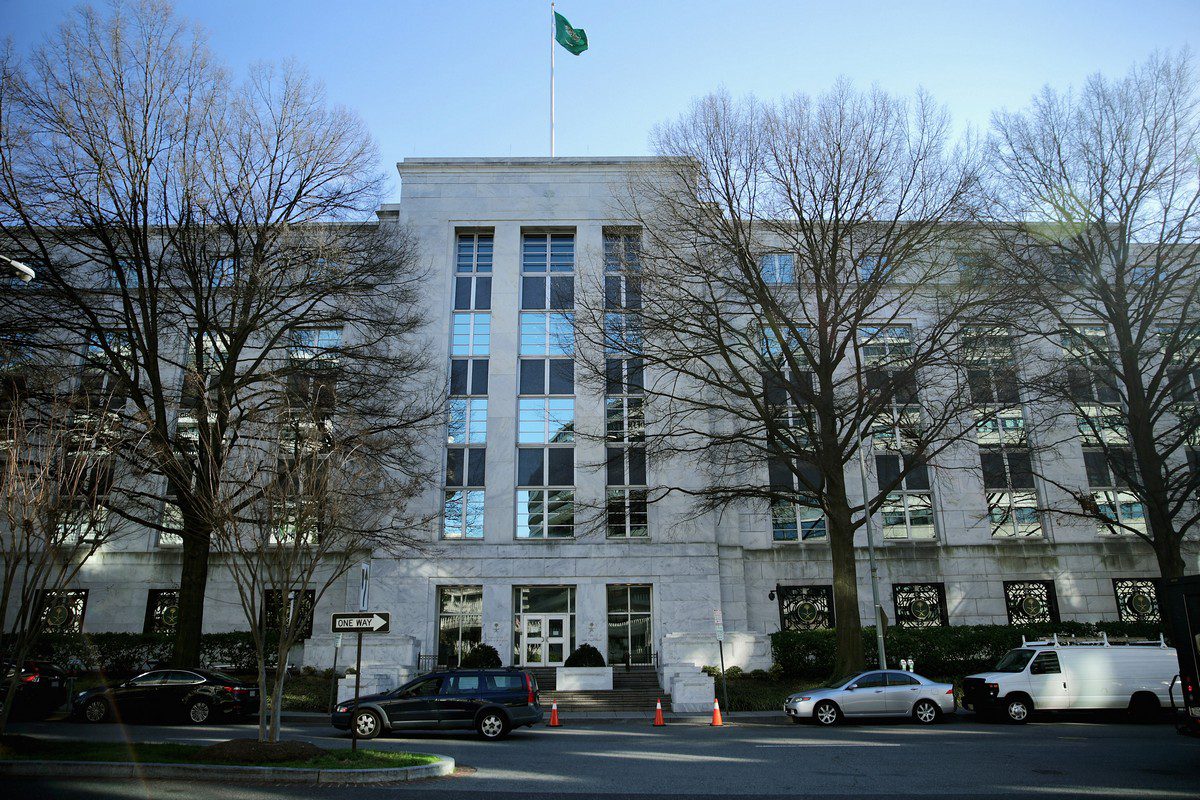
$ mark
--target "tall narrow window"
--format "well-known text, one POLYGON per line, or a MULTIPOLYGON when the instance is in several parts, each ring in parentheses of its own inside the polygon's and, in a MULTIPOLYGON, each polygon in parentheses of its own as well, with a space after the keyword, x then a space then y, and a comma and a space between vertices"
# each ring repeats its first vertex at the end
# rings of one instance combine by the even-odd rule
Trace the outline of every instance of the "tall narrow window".
POLYGON ((776 542, 813 541, 824 541, 827 537, 827 526, 823 510, 819 507, 818 494, 823 487, 823 478, 819 470, 811 463, 801 460, 796 461, 794 471, 788 459, 776 458, 768 460, 768 482, 773 490, 783 495, 795 497, 797 502, 779 500, 771 504, 772 539, 776 542))
POLYGON ((464 657, 482 642, 483 586, 443 586, 438 588, 438 666, 457 667, 464 657))
POLYGON ((448 447, 446 452, 445 489, 443 516, 443 537, 447 539, 482 539, 484 535, 484 510, 486 459, 486 448, 478 447, 448 447))
POLYGON ((526 310, 571 310, 574 306, 574 233, 524 233, 522 241, 521 309, 526 310))
POLYGON ((1083 453, 1086 475, 1097 515, 1101 518, 1097 525, 1098 533, 1116 535, 1142 533, 1146 532, 1145 508, 1138 498, 1130 489, 1130 483, 1136 470, 1131 451, 1126 447, 1084 447, 1083 453))
POLYGON ((489 310, 491 302, 493 239, 492 233, 458 233, 454 301, 454 310, 489 310))
POLYGON ((634 665, 647 665, 653 663, 652 643, 652 588, 647 585, 609 585, 607 589, 608 647, 608 662, 613 665, 626 663, 634 665))
POLYGON ((571 538, 574 534, 574 447, 519 447, 518 452, 517 526, 516 537, 521 539, 571 538))

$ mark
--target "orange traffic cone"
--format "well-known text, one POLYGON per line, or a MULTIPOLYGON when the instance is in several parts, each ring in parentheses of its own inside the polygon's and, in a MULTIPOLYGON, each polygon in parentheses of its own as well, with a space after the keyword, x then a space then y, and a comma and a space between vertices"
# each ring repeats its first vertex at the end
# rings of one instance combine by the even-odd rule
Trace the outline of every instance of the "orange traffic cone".
POLYGON ((714 698, 713 712, 711 726, 723 726, 722 718, 718 700, 714 698))
POLYGON ((653 723, 653 726, 665 726, 661 702, 661 698, 656 701, 656 711, 653 723))
POLYGON ((561 726, 558 713, 557 705, 556 701, 552 703, 552 708, 550 718, 548 725, 550 727, 557 727, 561 726))

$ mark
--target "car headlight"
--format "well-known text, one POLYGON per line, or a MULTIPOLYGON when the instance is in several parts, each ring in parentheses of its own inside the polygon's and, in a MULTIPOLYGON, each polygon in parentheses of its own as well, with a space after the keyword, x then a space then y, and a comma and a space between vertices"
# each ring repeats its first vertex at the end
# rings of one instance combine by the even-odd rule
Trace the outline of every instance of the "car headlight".
POLYGON ((335 708, 336 713, 349 713, 349 706, 344 705, 340 705, 335 708))

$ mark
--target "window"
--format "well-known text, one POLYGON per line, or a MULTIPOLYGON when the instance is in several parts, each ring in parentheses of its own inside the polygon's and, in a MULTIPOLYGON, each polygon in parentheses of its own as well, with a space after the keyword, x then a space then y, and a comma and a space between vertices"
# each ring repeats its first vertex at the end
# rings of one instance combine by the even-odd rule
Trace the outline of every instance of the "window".
POLYGON ((211 332, 202 335, 190 330, 187 339, 187 351, 183 366, 183 379, 180 404, 183 408, 193 409, 202 406, 202 400, 217 384, 220 372, 224 367, 227 354, 225 343, 217 333, 211 332))
POLYGON ((125 379, 130 371, 133 349, 127 334, 122 331, 94 331, 87 336, 80 380, 80 392, 90 398, 92 406, 118 408, 124 405, 128 395, 128 386, 125 379))
POLYGON ((438 588, 438 665, 448 667, 457 666, 465 656, 482 642, 482 616, 483 594, 482 586, 443 586, 438 588))
POLYGON ((605 308, 612 310, 639 310, 642 306, 641 283, 640 275, 605 275, 605 308))
POLYGON ((881 365, 887 362, 907 363, 913 353, 913 335, 911 326, 903 324, 880 326, 863 326, 859 328, 859 342, 864 363, 868 365, 881 365))
POLYGON ((141 287, 141 275, 136 261, 122 259, 117 261, 115 265, 110 265, 108 269, 107 289, 120 290, 123 286, 129 290, 135 290, 141 287))
POLYGON ((644 488, 618 488, 608 487, 606 498, 606 533, 609 538, 631 538, 642 539, 648 537, 648 490, 644 488))
POLYGON ((647 585, 608 585, 607 590, 608 628, 608 664, 613 665, 626 663, 641 665, 653 664, 652 645, 652 587, 647 585))
POLYGON ((1015 346, 1011 331, 1001 326, 965 326, 962 331, 962 343, 964 360, 967 364, 968 386, 972 401, 978 405, 999 405, 1006 408, 1017 406, 1020 402, 1015 346))
POLYGON ((1127 534, 1146 531, 1145 509, 1136 494, 1129 490, 1131 479, 1136 478, 1136 468, 1130 449, 1122 447, 1111 447, 1106 450, 1101 448, 1085 448, 1083 452, 1085 469, 1094 507, 1088 510, 1102 518, 1097 525, 1100 534, 1127 534))
POLYGON ((641 361, 634 359, 607 359, 606 364, 606 436, 609 446, 606 451, 606 529, 608 538, 647 538, 649 533, 648 524, 649 495, 645 448, 641 446, 645 440, 645 426, 641 379, 641 361))
POLYGON ((606 273, 623 272, 629 272, 636 273, 641 271, 641 231, 637 229, 628 229, 606 228, 603 234, 604 264, 606 273))
POLYGON ((40 615, 46 633, 81 633, 88 595, 88 590, 42 590, 40 597, 40 615))
POLYGON ((449 411, 447 444, 483 444, 486 440, 487 408, 487 398, 483 397, 467 398, 451 398, 449 402, 449 411))
POLYGON ((559 313, 523 312, 520 315, 520 355, 567 356, 574 353, 574 322, 572 313, 559 313))
POLYGON ((644 390, 643 364, 642 359, 636 358, 619 359, 609 357, 606 361, 606 385, 605 390, 607 395, 636 394, 642 394, 644 390))
POLYGON ((911 675, 899 672, 886 672, 887 686, 915 686, 920 685, 918 680, 911 675))
POLYGON ((613 356, 635 355, 643 353, 642 319, 640 314, 630 313, 607 312, 605 316, 604 338, 606 353, 613 356))
POLYGON ((954 262, 959 274, 959 279, 965 281, 984 282, 998 278, 998 271, 994 262, 990 255, 979 251, 961 251, 954 254, 954 262))
POLYGON ((524 233, 522 239, 522 273, 573 273, 575 265, 575 233, 524 233))
POLYGON ((149 672, 131 679, 130 683, 136 686, 153 686, 165 684, 171 673, 168 671, 159 671, 149 672))
POLYGON ((414 697, 431 697, 439 694, 444 680, 442 677, 433 677, 416 683, 409 686, 405 692, 405 696, 414 697))
POLYGON ((481 312, 475 313, 454 313, 452 317, 451 355, 458 356, 488 356, 490 346, 490 314, 481 312))
POLYGON ((910 583, 908 584, 893 584, 893 595, 896 624, 901 627, 912 628, 927 628, 948 625, 948 620, 944 584, 940 583, 910 583))
POLYGON ((863 675, 856 680, 853 685, 860 689, 864 689, 882 687, 886 685, 885 673, 881 672, 871 672, 863 675))
POLYGON ((1111 348, 1105 325, 1082 324, 1071 326, 1062 334, 1062 347, 1064 352, 1066 388, 1072 400, 1079 404, 1100 403, 1108 404, 1121 402, 1113 374, 1105 367, 1109 362, 1111 348))
POLYGON ((518 443, 523 444, 547 443, 552 444, 570 444, 574 442, 574 397, 519 397, 518 402, 518 443))
POLYGON ((770 253, 762 256, 759 263, 762 280, 769 284, 795 284, 795 262, 794 255, 790 253, 770 253))
POLYGON ((643 404, 643 398, 639 396, 606 396, 606 437, 609 442, 626 444, 645 442, 645 422, 643 404))
POLYGON ((879 453, 875 455, 877 483, 880 491, 889 490, 881 507, 883 535, 886 539, 931 540, 935 538, 929 471, 927 466, 914 456, 891 453, 879 453), (902 467, 910 471, 901 479, 902 467))
POLYGON ((168 484, 167 489, 167 496, 164 502, 159 522, 162 527, 169 530, 159 531, 157 535, 157 547, 162 548, 173 548, 182 546, 183 516, 176 497, 168 484))
POLYGON ((794 471, 788 460, 781 458, 770 458, 767 465, 769 485, 774 492, 796 498, 795 502, 780 499, 771 504, 772 538, 774 542, 823 541, 827 538, 827 524, 822 510, 818 504, 818 493, 823 487, 823 477, 814 464, 798 459, 794 471))
POLYGON ((481 678, 479 675, 453 675, 449 677, 449 683, 446 694, 473 694, 479 691, 481 678))
POLYGON ((488 392, 488 378, 489 360, 485 358, 475 359, 457 358, 451 360, 450 377, 450 393, 451 397, 462 396, 486 396, 488 392))
POLYGON ((980 448, 980 458, 982 474, 988 509, 988 516, 994 538, 1022 538, 1042 536, 1042 528, 1033 476, 1031 455, 1026 448, 1003 449, 993 448, 980 448))
POLYGON ((1115 579, 1113 581, 1114 594, 1116 599, 1119 619, 1124 622, 1160 622, 1161 618, 1158 603, 1156 582, 1151 579, 1115 579))
POLYGON ((457 249, 454 303, 454 310, 489 310, 491 301, 493 241, 493 235, 489 233, 459 233, 457 239, 457 249))
POLYGON ((178 615, 179 593, 178 589, 153 589, 148 591, 146 610, 143 630, 144 634, 166 633, 174 631, 178 623, 178 615))
POLYGON ((283 602, 280 590, 274 589, 263 589, 263 602, 262 623, 264 630, 280 632, 286 623, 294 623, 298 641, 311 638, 313 631, 313 615, 315 603, 315 590, 309 589, 288 591, 286 603, 283 602))
POLYGON ((776 590, 779 608, 781 630, 790 631, 829 629, 834 628, 834 614, 833 587, 829 585, 816 585, 814 586, 778 586, 776 590))
POLYGON ((1030 666, 1030 675, 1045 674, 1061 674, 1061 666, 1057 653, 1053 652, 1041 652, 1033 660, 1030 666))
POLYGON ((311 361, 315 359, 337 359, 337 350, 341 347, 342 337, 342 329, 339 325, 334 327, 315 327, 299 328, 292 331, 290 335, 289 354, 294 361, 311 361))
POLYGON ((516 538, 523 539, 568 538, 574 536, 574 449, 569 447, 532 448, 522 446, 518 451, 517 519, 516 538))
POLYGON ((858 272, 859 278, 862 282, 881 281, 887 276, 890 268, 890 262, 887 256, 875 254, 861 256, 858 262, 858 272))
POLYGON ((72 500, 67 508, 62 511, 57 521, 57 539, 62 545, 79 544, 92 544, 102 541, 106 532, 107 509, 98 503, 96 499, 85 494, 72 500))
POLYGON ((449 447, 447 451, 446 480, 443 513, 443 539, 482 539, 484 535, 484 513, 486 458, 486 449, 482 447, 449 447))
POLYGON ((1055 623, 1060 622, 1054 584, 1049 581, 1005 581, 1004 590, 1009 623, 1019 625, 1045 623, 1055 623))

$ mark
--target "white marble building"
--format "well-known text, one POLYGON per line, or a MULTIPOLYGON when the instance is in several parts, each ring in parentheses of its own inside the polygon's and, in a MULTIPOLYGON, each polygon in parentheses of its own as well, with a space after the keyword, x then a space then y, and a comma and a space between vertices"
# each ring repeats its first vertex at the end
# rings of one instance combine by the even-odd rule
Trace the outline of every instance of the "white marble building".
MULTIPOLYGON (((687 482, 685 466, 646 464, 634 453, 623 459, 620 475, 606 473, 604 444, 568 431, 604 429, 606 396, 570 374, 570 347, 561 337, 571 298, 569 278, 581 286, 604 275, 606 256, 632 235, 617 209, 631 170, 646 169, 653 160, 622 158, 419 159, 401 162, 402 199, 379 210, 383 223, 396 220, 413 228, 429 273, 430 346, 446 365, 455 409, 445 452, 429 454, 447 473, 423 501, 443 519, 428 535, 436 547, 431 558, 372 563, 371 605, 392 612, 392 635, 372 640, 374 672, 397 673, 449 659, 478 640, 495 646, 507 663, 556 666, 579 644, 591 643, 612 661, 657 662, 667 690, 673 677, 717 661, 713 616, 718 608, 724 617, 726 663, 751 668, 770 666, 769 634, 785 626, 820 626, 831 582, 828 547, 813 526, 781 527, 764 508, 684 521, 684 500, 641 506, 637 486, 687 482), (600 510, 614 485, 631 498, 625 514, 606 521, 600 510)), ((1143 612, 1147 580, 1157 572, 1151 551, 1140 541, 1103 535, 1089 524, 1042 518, 1040 537, 994 537, 980 476, 968 471, 938 471, 928 489, 933 516, 896 537, 877 527, 881 600, 892 622, 1007 623, 1012 609, 1072 620, 1131 618, 1143 612)), ((84 630, 141 631, 147 617, 148 592, 176 586, 178 555, 149 536, 100 554, 86 569, 84 630)), ((320 603, 302 661, 323 667, 334 658, 327 613, 357 607, 358 571, 320 603)), ((241 612, 214 565, 206 630, 237 629, 241 612)), ((864 536, 860 531, 861 617, 873 621, 864 536)), ((1064 483, 1087 484, 1081 455, 1056 463, 1064 483)), ((1191 572, 1200 564, 1194 540, 1185 553, 1191 572)), ((609 404, 627 410, 629 390, 609 404)))

